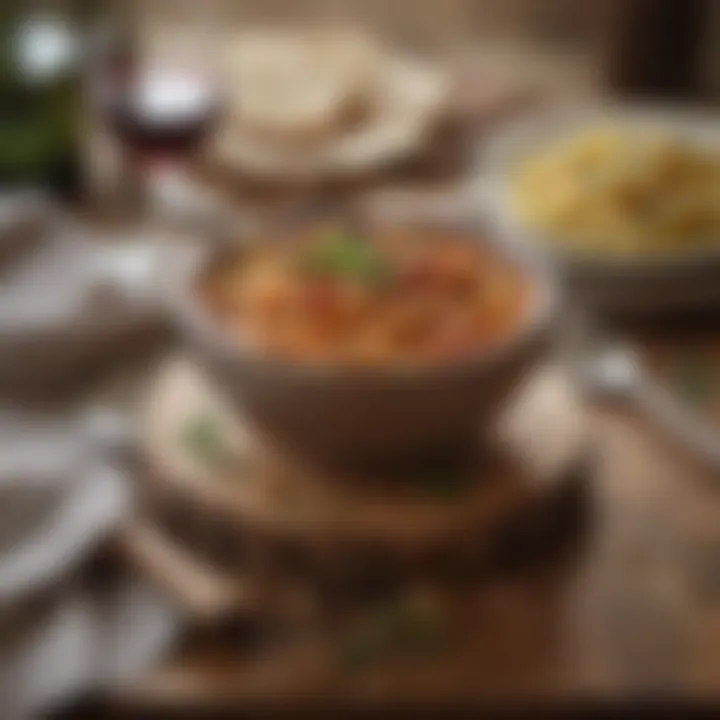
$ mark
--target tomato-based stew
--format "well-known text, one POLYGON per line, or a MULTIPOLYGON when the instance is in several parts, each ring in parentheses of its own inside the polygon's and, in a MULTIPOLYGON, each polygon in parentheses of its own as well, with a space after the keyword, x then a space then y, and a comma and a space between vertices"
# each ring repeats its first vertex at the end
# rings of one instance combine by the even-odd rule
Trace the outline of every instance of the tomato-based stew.
POLYGON ((270 356, 296 360, 357 364, 432 363, 479 353, 516 332, 528 302, 528 282, 523 272, 495 249, 459 233, 431 231, 388 231, 367 237, 347 230, 322 228, 309 231, 301 237, 270 241, 239 250, 211 268, 202 280, 201 292, 209 310, 240 341, 270 356))

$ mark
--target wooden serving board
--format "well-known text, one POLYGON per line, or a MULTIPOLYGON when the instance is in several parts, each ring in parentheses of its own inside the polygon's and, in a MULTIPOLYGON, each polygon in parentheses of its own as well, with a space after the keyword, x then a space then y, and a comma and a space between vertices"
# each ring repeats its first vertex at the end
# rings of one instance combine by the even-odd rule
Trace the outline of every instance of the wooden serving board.
MULTIPOLYGON (((220 711, 225 707, 262 713, 305 708, 386 707, 386 703, 452 702, 502 692, 510 677, 531 693, 553 679, 534 672, 542 658, 525 656, 529 646, 543 654, 555 629, 544 622, 547 603, 519 603, 517 594, 504 590, 508 583, 553 586, 554 567, 565 558, 543 541, 553 539, 556 550, 577 549, 589 485, 586 469, 588 436, 582 403, 559 367, 544 368, 521 388, 498 427, 498 443, 459 487, 428 486, 407 477, 330 477, 311 472, 261 442, 242 419, 233 416, 190 360, 179 357, 161 368, 149 397, 144 423, 149 474, 144 478, 149 514, 211 576, 190 572, 178 583, 167 583, 179 596, 177 601, 189 609, 199 588, 220 587, 217 577, 225 578, 227 605, 215 604, 214 631, 202 630, 178 664, 170 664, 150 682, 123 689, 121 707, 220 711), (306 589, 341 567, 355 577, 369 564, 382 564, 399 582, 387 585, 387 575, 370 574, 370 584, 355 583, 322 595, 319 606, 292 619, 265 611, 278 609, 277 591, 285 601, 304 581, 306 589), (213 418, 215 432, 225 438, 225 465, 216 466, 187 439, 188 421, 213 418), (270 574, 256 563, 258 554, 270 561, 288 547, 321 561, 322 573, 304 572, 308 564, 297 564, 298 553, 276 578, 275 594, 257 590, 270 574), (262 606, 260 644, 232 631, 232 593, 240 605, 251 597, 262 606), (486 641, 499 614, 513 619, 524 642, 516 645, 512 632, 489 653, 486 641), (486 679, 481 693, 475 680, 478 672, 486 679), (459 562, 462 573, 445 573, 459 562), (529 631, 538 642, 525 643, 529 631), (515 671, 527 664, 528 674, 515 671)), ((155 553, 149 568, 153 574, 182 575, 171 554, 155 553)))
POLYGON ((179 357, 162 368, 151 392, 144 421, 145 449, 149 468, 144 485, 152 515, 184 546, 224 570, 247 572, 248 549, 281 568, 311 567, 346 575, 381 566, 397 574, 414 571, 475 567, 502 553, 524 547, 535 550, 540 538, 561 525, 560 516, 582 496, 582 462, 587 456, 588 440, 580 401, 567 378, 556 368, 545 368, 526 381, 498 424, 496 444, 483 450, 473 467, 434 467, 394 476, 332 476, 304 466, 261 440, 243 419, 233 416, 192 363, 179 357))

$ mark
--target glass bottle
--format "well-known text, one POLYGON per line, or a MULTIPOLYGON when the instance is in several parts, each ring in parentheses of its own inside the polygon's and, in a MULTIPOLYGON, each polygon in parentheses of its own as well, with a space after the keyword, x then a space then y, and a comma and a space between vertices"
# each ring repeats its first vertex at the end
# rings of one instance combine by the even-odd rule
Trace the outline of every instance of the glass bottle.
POLYGON ((0 11, 0 191, 29 188, 41 189, 68 200, 78 200, 82 194, 82 128, 85 112, 83 66, 85 39, 82 14, 78 6, 71 3, 46 3, 5 0, 0 11))

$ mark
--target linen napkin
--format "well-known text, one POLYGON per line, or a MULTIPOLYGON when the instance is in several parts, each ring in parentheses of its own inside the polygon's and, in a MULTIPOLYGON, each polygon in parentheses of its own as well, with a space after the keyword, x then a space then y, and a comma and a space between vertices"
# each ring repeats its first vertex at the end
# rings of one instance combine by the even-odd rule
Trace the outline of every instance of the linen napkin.
POLYGON ((93 367, 170 330, 156 291, 157 283, 155 277, 168 263, 174 252, 173 245, 145 237, 106 239, 96 238, 90 232, 69 224, 64 227, 61 223, 33 246, 0 266, 0 392, 17 395, 31 389, 37 393, 75 377, 89 367, 93 367))

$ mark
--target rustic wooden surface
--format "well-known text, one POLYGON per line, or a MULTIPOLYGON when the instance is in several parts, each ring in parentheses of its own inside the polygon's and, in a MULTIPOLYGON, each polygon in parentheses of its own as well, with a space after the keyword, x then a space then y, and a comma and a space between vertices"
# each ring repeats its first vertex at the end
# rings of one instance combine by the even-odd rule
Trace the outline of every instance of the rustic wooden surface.
POLYGON ((323 556, 335 564, 368 556, 413 566, 464 554, 477 561, 485 546, 506 535, 513 526, 531 525, 533 515, 544 515, 555 496, 563 497, 567 483, 573 483, 592 447, 577 393, 562 366, 550 364, 535 369, 517 389, 490 439, 479 450, 476 463, 455 465, 446 461, 431 467, 386 468, 361 475, 309 466, 261 441, 247 421, 233 416, 218 392, 187 357, 175 357, 161 369, 147 395, 142 437, 150 471, 143 482, 151 487, 161 506, 174 502, 184 507, 183 515, 205 516, 208 536, 227 528, 227 546, 231 545, 234 530, 236 545, 273 543, 293 548, 295 555, 305 554, 319 562, 323 556), (187 440, 187 430, 197 422, 210 423, 224 454, 209 457, 187 440))
MULTIPOLYGON (((292 717, 298 707, 340 706, 381 709, 391 703, 472 702, 479 707, 500 703, 509 706, 527 703, 567 704, 579 699, 612 700, 658 698, 716 700, 720 679, 720 473, 702 467, 644 419, 623 407, 595 404, 586 408, 597 447, 597 463, 591 478, 592 516, 581 534, 567 542, 566 550, 530 567, 512 568, 481 584, 454 607, 469 629, 464 647, 453 660, 443 655, 427 666, 381 667, 360 675, 343 672, 326 645, 298 643, 297 649, 283 660, 270 656, 258 662, 247 630, 226 628, 191 634, 165 666, 133 686, 118 689, 110 704, 119 717, 135 716, 138 711, 186 714, 221 707, 279 709, 292 717), (301 664, 301 674, 287 672, 301 664)), ((684 336, 664 330, 669 347, 685 346, 684 336)), ((409 204, 424 203, 423 190, 413 186, 407 196, 409 204)), ((697 335, 709 344, 718 331, 706 328, 697 335)), ((396 201, 407 189, 390 184, 387 190, 396 201)), ((652 335, 653 352, 664 351, 652 335)), ((647 337, 633 334, 643 343, 647 337)))
MULTIPOLYGON (((300 638, 287 652, 258 657, 246 635, 220 629, 193 635, 163 669, 117 695, 115 707, 122 710, 205 711, 222 707, 293 712, 300 708, 339 707, 377 709, 404 703, 473 703, 481 708, 489 703, 560 705, 580 699, 615 700, 662 698, 715 700, 720 672, 720 474, 700 465, 645 418, 638 418, 629 408, 594 402, 586 406, 589 428, 599 448, 591 482, 592 510, 589 520, 564 545, 531 564, 504 568, 450 598, 455 627, 467 628, 453 649, 421 662, 382 662, 361 672, 348 672, 338 660, 333 636, 300 638)), ((678 346, 653 333, 648 341, 656 354, 678 346)))

